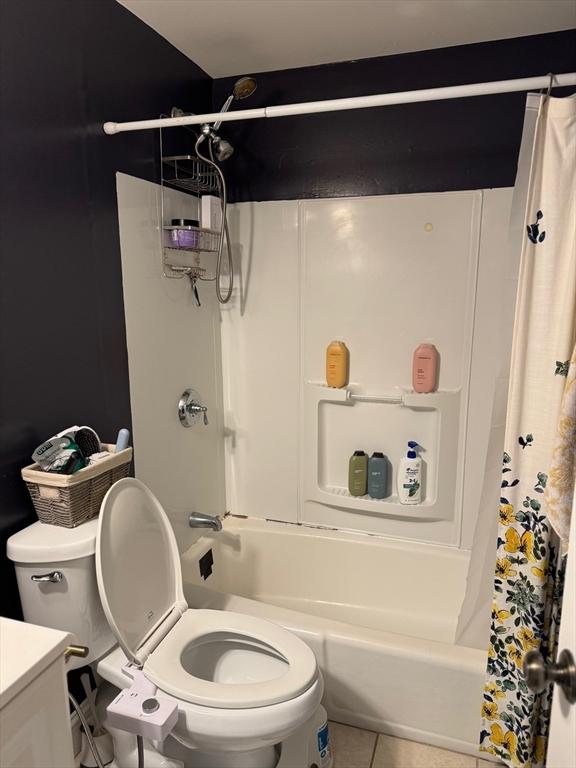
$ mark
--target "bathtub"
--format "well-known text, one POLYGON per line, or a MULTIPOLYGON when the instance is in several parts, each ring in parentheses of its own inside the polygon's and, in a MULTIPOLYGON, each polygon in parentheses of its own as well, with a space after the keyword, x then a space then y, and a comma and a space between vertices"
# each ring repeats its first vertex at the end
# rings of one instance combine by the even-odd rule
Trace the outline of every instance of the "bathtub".
POLYGON ((372 536, 231 516, 227 516, 221 532, 204 534, 181 555, 185 594, 190 606, 225 609, 268 618, 294 632, 314 650, 326 680, 325 706, 332 720, 474 755, 478 753, 479 714, 485 670, 485 652, 457 645, 453 642, 466 580, 468 553, 443 547, 392 541, 372 536), (207 575, 210 558, 212 573, 207 575))

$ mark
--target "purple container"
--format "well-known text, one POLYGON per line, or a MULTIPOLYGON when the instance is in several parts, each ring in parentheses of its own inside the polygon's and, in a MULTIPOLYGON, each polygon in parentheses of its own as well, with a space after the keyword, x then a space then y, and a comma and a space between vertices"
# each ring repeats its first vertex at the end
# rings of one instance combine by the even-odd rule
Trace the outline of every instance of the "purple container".
POLYGON ((176 248, 190 248, 195 249, 199 247, 200 241, 200 232, 196 229, 199 225, 198 220, 186 219, 172 219, 172 226, 169 230, 170 244, 176 248))

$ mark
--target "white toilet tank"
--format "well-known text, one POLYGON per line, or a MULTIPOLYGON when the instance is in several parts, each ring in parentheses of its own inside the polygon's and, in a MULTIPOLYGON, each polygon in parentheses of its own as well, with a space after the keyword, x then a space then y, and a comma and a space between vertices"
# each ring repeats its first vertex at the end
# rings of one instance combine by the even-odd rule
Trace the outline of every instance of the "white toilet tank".
POLYGON ((67 668, 71 669, 88 664, 100 658, 116 644, 101 605, 96 579, 95 560, 95 547, 98 519, 96 518, 72 529, 37 522, 10 537, 7 543, 7 557, 14 562, 24 618, 27 622, 72 632, 78 643, 89 647, 90 653, 86 659, 70 658, 67 668))

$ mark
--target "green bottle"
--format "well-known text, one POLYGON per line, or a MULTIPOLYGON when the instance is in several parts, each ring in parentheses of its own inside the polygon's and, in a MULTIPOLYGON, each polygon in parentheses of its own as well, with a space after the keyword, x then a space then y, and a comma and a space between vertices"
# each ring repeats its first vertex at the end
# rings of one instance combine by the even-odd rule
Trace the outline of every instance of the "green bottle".
POLYGON ((349 491, 352 496, 362 496, 366 494, 367 490, 368 460, 367 454, 363 451, 357 449, 351 457, 349 463, 349 478, 348 483, 349 491))

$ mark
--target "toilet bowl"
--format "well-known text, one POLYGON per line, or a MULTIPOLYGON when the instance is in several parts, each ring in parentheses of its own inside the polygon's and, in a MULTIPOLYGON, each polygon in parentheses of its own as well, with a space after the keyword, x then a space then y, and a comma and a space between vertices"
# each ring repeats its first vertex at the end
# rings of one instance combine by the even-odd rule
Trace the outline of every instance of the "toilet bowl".
MULTIPOLYGON (((323 691, 322 679, 319 674, 313 684, 299 695, 271 705, 246 708, 207 707, 177 698, 179 714, 178 721, 172 735, 184 747, 205 752, 246 752, 274 746, 280 744, 302 725, 312 719, 319 707, 323 691)), ((118 688, 128 687, 131 681, 124 670, 128 661, 122 650, 117 647, 97 663, 96 671, 105 680, 118 688)), ((160 698, 176 698, 159 686, 156 696, 160 698)), ((318 729, 324 724, 318 720, 318 729)))
POLYGON ((189 608, 184 598, 179 555, 172 527, 161 505, 146 486, 136 479, 126 478, 116 483, 108 492, 102 504, 96 540, 96 574, 101 601, 108 623, 120 646, 98 662, 97 670, 105 679, 121 688, 129 686, 131 666, 141 669, 145 677, 157 687, 157 698, 168 698, 177 703, 178 719, 171 735, 184 747, 210 753, 257 752, 250 763, 256 765, 276 765, 273 749, 304 723, 310 720, 320 705, 323 683, 313 652, 305 643, 282 627, 261 619, 230 612, 189 608))

